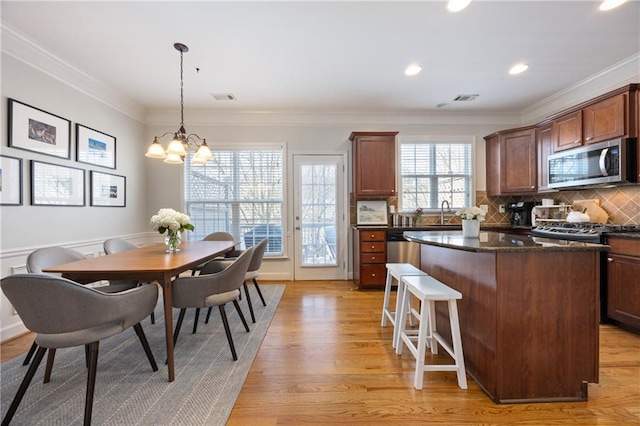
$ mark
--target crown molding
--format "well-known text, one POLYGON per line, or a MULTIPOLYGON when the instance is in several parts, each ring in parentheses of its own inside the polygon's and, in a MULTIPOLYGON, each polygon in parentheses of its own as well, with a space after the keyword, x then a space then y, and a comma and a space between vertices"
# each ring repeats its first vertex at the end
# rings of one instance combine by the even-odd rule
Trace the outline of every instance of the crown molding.
POLYGON ((70 64, 62 59, 52 54, 26 37, 16 30, 3 23, 1 36, 2 36, 1 52, 47 75, 96 100, 138 121, 143 122, 147 112, 145 108, 121 94, 116 92, 70 64))
POLYGON ((640 52, 639 52, 593 75, 522 110, 522 124, 542 122, 546 117, 601 95, 619 88, 628 84, 640 82, 640 52))

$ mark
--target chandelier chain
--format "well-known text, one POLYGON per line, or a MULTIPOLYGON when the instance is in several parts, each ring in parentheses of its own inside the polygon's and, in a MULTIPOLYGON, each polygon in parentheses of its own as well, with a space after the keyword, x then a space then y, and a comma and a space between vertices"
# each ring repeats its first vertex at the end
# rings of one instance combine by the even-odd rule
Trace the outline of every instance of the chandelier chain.
POLYGON ((181 116, 181 125, 184 126, 184 109, 183 90, 183 85, 184 87, 183 80, 183 52, 184 51, 180 50, 180 96, 181 102, 180 100, 181 116))

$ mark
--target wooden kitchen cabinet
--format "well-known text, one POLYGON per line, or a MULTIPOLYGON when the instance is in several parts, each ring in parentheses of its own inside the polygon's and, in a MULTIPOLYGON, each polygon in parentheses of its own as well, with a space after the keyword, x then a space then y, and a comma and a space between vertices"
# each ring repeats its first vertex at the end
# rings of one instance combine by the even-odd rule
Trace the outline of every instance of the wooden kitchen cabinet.
POLYGON ((385 284, 387 255, 386 252, 386 229, 355 229, 354 234, 354 266, 353 270, 354 276, 354 280, 359 289, 364 289, 383 288, 385 284))
POLYGON ((606 317, 617 325, 640 334, 640 239, 633 239, 609 237, 606 243, 612 247, 608 254, 606 300, 606 317))
POLYGON ((528 193, 535 192, 537 187, 537 168, 536 129, 535 125, 526 127, 498 132, 485 138, 487 142, 487 153, 486 157, 487 171, 487 191, 490 196, 528 193))
POLYGON ((543 192, 549 190, 548 183, 548 156, 553 154, 552 126, 549 122, 545 124, 540 124, 536 132, 537 158, 537 182, 538 192, 543 192))
POLYGON ((582 145, 582 109, 565 115, 554 120, 552 126, 552 132, 554 151, 555 152, 578 147, 582 145))
POLYGON ((349 138, 352 142, 353 162, 353 192, 355 197, 387 197, 396 195, 396 136, 399 132, 352 132, 349 138))
POLYGON ((625 106, 628 102, 628 93, 622 93, 608 99, 598 102, 583 109, 583 139, 585 144, 590 144, 613 139, 625 136, 626 132, 626 128, 625 123, 628 122, 627 109, 625 106))

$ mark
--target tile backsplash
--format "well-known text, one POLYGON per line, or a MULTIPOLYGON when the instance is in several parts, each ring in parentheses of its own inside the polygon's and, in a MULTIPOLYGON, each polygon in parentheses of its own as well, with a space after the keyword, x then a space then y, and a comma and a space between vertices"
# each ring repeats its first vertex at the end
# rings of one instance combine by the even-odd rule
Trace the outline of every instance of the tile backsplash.
POLYGON ((485 223, 494 224, 504 224, 509 223, 509 212, 499 214, 499 205, 503 203, 506 207, 509 203, 520 201, 533 201, 541 204, 542 198, 549 198, 554 199, 554 204, 572 204, 574 200, 593 199, 600 199, 600 205, 609 215, 608 223, 619 224, 640 224, 640 185, 634 185, 609 188, 584 189, 577 191, 563 191, 532 196, 504 197, 490 197, 483 191, 477 191, 476 196, 476 205, 487 204, 489 208, 485 223))
MULTIPOLYGON (((610 188, 601 188, 553 192, 528 196, 493 197, 487 195, 486 191, 476 191, 476 205, 486 204, 489 208, 484 224, 509 225, 510 213, 507 208, 505 213, 499 213, 499 205, 503 204, 507 207, 509 203, 521 201, 533 201, 540 205, 543 198, 550 198, 554 200, 554 204, 572 204, 573 200, 594 199, 600 200, 600 205, 609 215, 608 223, 625 225, 632 224, 640 224, 640 185, 632 185, 610 188)), ((421 219, 421 224, 427 225, 440 223, 440 214, 425 214, 421 219)), ((355 223, 355 199, 351 198, 350 209, 351 223, 355 223)), ((448 215, 445 219, 447 223, 461 223, 460 217, 448 215)), ((397 197, 390 197, 387 201, 390 206, 397 207, 397 197)))

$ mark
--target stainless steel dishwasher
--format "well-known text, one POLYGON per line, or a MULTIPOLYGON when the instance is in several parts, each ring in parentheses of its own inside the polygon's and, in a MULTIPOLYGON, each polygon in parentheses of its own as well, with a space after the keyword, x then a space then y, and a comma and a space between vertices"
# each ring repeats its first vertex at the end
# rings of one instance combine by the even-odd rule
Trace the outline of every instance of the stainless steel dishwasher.
POLYGON ((386 234, 387 248, 387 263, 409 263, 419 268, 420 266, 420 244, 418 243, 407 241, 403 235, 404 229, 388 229, 386 234))

